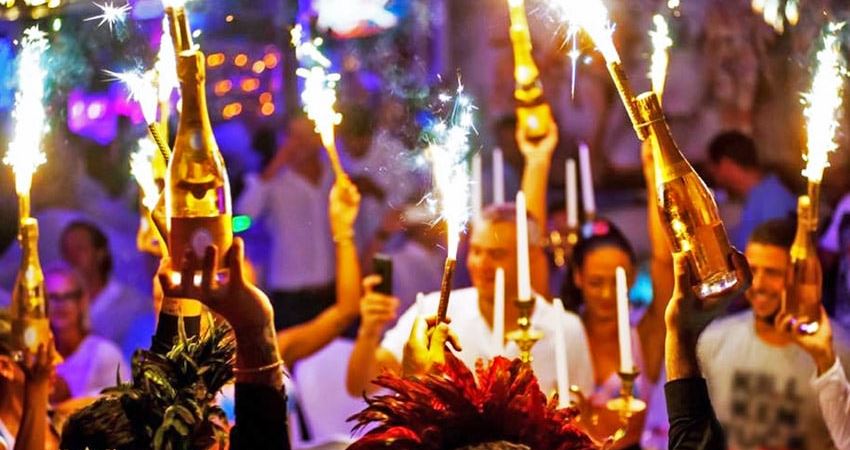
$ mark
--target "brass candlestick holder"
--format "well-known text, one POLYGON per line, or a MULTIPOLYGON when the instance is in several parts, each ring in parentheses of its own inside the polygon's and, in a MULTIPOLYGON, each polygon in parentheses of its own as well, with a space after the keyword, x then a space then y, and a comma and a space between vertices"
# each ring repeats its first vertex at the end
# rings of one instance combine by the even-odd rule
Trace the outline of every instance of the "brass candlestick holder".
POLYGON ((632 416, 645 410, 647 406, 645 402, 633 396, 633 391, 635 382, 640 373, 636 368, 630 372, 618 372, 621 382, 620 397, 611 400, 606 403, 607 410, 618 412, 625 425, 632 416))
POLYGON ((541 331, 533 329, 530 316, 534 305, 534 300, 518 300, 515 301, 520 313, 517 322, 519 329, 511 332, 507 334, 507 338, 516 343, 520 351, 520 360, 525 364, 530 364, 533 359, 531 355, 531 350, 536 343, 544 337, 541 331))

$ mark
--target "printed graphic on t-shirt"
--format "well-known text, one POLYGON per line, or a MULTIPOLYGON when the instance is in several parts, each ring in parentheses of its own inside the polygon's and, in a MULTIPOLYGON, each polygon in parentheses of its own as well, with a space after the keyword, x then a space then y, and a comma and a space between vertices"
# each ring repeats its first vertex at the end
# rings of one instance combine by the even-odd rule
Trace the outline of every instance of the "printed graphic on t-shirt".
POLYGON ((737 370, 733 375, 730 420, 724 425, 731 449, 738 450, 785 450, 806 449, 805 430, 799 416, 800 404, 803 399, 799 392, 796 378, 778 378, 772 374, 737 370))

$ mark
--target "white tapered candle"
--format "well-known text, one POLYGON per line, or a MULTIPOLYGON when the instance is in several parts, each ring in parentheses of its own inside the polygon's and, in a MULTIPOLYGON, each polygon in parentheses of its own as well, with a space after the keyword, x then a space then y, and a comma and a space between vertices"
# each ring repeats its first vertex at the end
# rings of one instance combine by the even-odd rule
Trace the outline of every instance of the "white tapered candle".
POLYGON ((592 218, 596 212, 595 195, 594 190, 589 148, 586 143, 581 143, 579 147, 579 160, 581 177, 582 191, 582 197, 585 215, 592 218))
POLYGON ((483 192, 482 181, 482 158, 480 153, 476 153, 473 157, 472 162, 472 198, 473 218, 476 220, 480 219, 483 207, 483 201, 482 196, 483 192))
POLYGON ((632 373, 635 369, 632 353, 630 328, 627 277, 624 267, 617 267, 616 272, 617 315, 618 325, 618 335, 620 355, 620 371, 626 373, 632 373))
POLYGON ((518 286, 518 301, 532 301, 530 276, 528 229, 526 199, 524 193, 521 191, 517 193, 516 202, 516 222, 517 244, 517 264, 518 286))
POLYGON ((497 204, 501 204, 505 203, 504 165, 503 149, 496 147, 493 152, 492 166, 493 188, 493 203, 497 204))
POLYGON ((559 398, 559 408, 564 408, 569 406, 570 402, 570 393, 569 389, 570 383, 568 369, 568 359, 563 318, 564 311, 564 307, 560 298, 554 298, 554 305, 558 318, 555 330, 555 355, 557 383, 557 390, 559 398))
POLYGON ((504 343, 505 328, 504 324, 505 318, 505 276, 504 269, 500 267, 496 269, 495 282, 494 301, 493 324, 493 335, 494 345, 498 352, 497 354, 501 354, 503 349, 504 343))
POLYGON ((568 159, 566 162, 566 200, 567 222, 567 227, 572 230, 577 229, 579 224, 578 215, 577 181, 576 163, 574 159, 568 159))

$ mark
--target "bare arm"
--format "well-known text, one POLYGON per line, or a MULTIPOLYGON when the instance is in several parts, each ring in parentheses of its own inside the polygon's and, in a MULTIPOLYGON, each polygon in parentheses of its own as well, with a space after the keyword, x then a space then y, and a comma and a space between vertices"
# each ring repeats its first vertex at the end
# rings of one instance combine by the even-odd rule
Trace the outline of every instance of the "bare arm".
MULTIPOLYGON (((558 130, 554 120, 549 126, 549 133, 539 141, 530 141, 526 135, 522 126, 517 128, 516 137, 520 150, 524 157, 525 163, 522 179, 522 189, 526 196, 529 214, 538 224, 543 236, 547 227, 547 192, 552 156, 558 142, 558 130)), ((548 296, 549 286, 549 267, 542 252, 535 252, 531 283, 534 290, 539 293, 548 296)))
POLYGON ((46 434, 48 429, 47 416, 48 399, 50 387, 50 377, 53 370, 54 351, 52 341, 46 345, 40 345, 38 351, 34 354, 25 354, 24 361, 22 367, 26 375, 24 386, 23 411, 20 425, 17 435, 14 450, 44 450, 46 443, 46 434))
POLYGON ((673 290, 673 263, 671 250, 661 223, 661 219, 657 205, 657 194, 652 154, 652 145, 649 138, 642 144, 643 167, 647 188, 647 218, 651 250, 650 276, 652 280, 653 294, 653 300, 646 313, 637 327, 642 351, 645 362, 645 373, 652 382, 658 381, 664 357, 664 344, 666 336, 664 318, 664 313, 673 290))

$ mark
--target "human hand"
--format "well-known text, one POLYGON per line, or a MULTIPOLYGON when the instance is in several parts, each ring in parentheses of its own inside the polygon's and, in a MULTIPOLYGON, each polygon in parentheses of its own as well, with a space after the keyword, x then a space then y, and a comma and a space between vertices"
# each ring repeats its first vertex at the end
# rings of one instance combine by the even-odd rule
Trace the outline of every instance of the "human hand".
POLYGON ((821 305, 821 313, 817 328, 815 332, 811 334, 801 330, 795 324, 795 319, 793 315, 786 313, 781 313, 777 316, 775 324, 778 331, 792 340, 810 355, 813 359, 817 368, 817 374, 821 375, 832 367, 836 361, 836 357, 833 344, 833 334, 830 322, 825 310, 821 305))
POLYGON ((361 200, 361 196, 357 188, 347 176, 338 177, 329 195, 329 205, 328 209, 332 235, 335 241, 344 238, 353 238, 354 234, 353 227, 358 214, 361 200))
POLYGON ((380 337, 388 323, 397 318, 397 310, 400 302, 397 298, 374 292, 374 288, 383 281, 379 275, 370 275, 363 279, 363 288, 365 293, 360 302, 360 309, 361 321, 359 334, 376 338, 380 337))
POLYGON ((550 162, 557 145, 559 137, 557 125, 553 119, 549 121, 547 134, 540 139, 532 140, 528 137, 526 128, 518 124, 515 135, 520 151, 523 155, 527 163, 530 162, 550 162))
POLYGON ((48 389, 53 375, 57 358, 53 340, 52 338, 45 343, 40 343, 34 353, 26 347, 22 352, 22 358, 19 364, 21 369, 25 376, 25 386, 28 388, 41 388, 48 389))
POLYGON ((244 258, 244 242, 240 237, 235 237, 224 261, 229 272, 229 276, 219 281, 218 250, 215 246, 208 246, 202 259, 200 279, 196 279, 193 268, 198 267, 197 262, 198 256, 189 248, 184 259, 184 268, 181 272, 179 284, 172 282, 167 273, 161 271, 158 275, 159 281, 165 295, 170 297, 196 299, 227 320, 238 336, 244 331, 255 330, 263 330, 273 323, 273 310, 268 297, 258 288, 248 281, 244 258))
POLYGON ((665 321, 668 332, 675 333, 690 339, 695 343, 696 339, 709 324, 713 320, 725 311, 728 303, 751 285, 752 277, 748 264, 744 255, 733 248, 730 257, 731 262, 736 271, 739 282, 736 290, 719 297, 699 298, 694 292, 692 287, 694 275, 690 266, 687 253, 680 253, 674 254, 674 287, 671 299, 667 306, 665 313, 665 321))
MULTIPOLYGON (((462 350, 459 339, 455 333, 449 327, 447 323, 443 322, 438 323, 436 316, 427 318, 417 317, 414 322, 409 339, 405 345, 402 363, 402 372, 404 376, 413 376, 429 373, 434 367, 445 363, 446 342, 450 343, 456 352, 462 350)), ((448 323, 451 320, 447 318, 448 323)))

